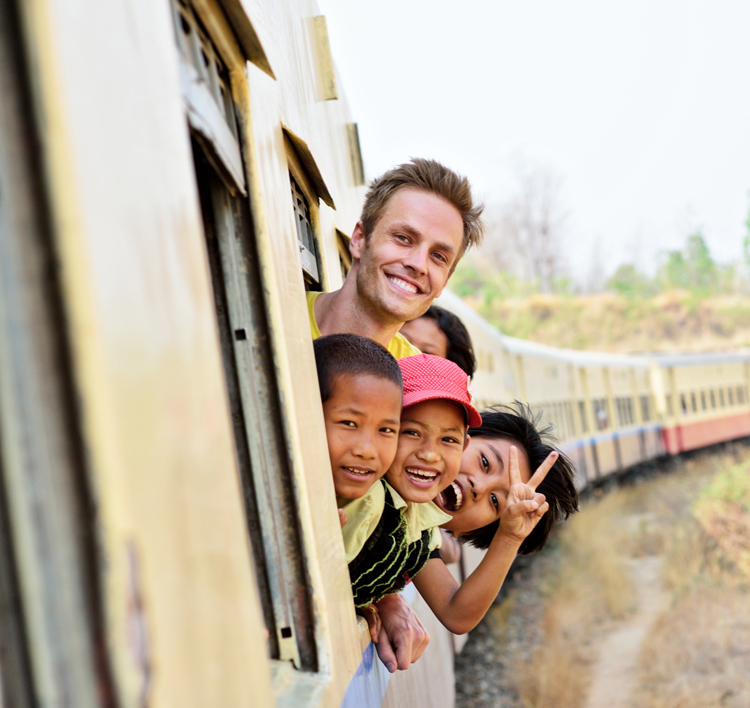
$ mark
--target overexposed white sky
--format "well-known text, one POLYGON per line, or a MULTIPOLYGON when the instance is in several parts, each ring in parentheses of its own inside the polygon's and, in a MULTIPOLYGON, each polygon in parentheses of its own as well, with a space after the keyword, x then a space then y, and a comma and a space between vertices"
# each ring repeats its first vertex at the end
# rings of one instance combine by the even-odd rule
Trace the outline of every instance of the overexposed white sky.
POLYGON ((626 261, 652 271, 659 251, 682 246, 688 232, 701 227, 715 258, 723 262, 739 257, 750 200, 750 3, 746 0, 604 0, 462 0, 317 0, 327 18, 333 55, 359 131, 367 177, 371 178, 412 156, 434 157, 469 176, 478 193, 488 202, 506 200, 514 186, 514 167, 520 160, 538 164, 558 174, 563 182, 568 268, 581 278, 591 269, 593 243, 597 238, 607 271, 626 261))

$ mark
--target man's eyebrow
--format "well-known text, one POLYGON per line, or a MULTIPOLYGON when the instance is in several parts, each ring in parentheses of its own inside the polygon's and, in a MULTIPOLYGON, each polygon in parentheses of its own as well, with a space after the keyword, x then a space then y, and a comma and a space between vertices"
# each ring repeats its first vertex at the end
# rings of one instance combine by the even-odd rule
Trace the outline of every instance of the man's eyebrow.
POLYGON ((495 456, 499 467, 501 472, 504 470, 504 463, 502 458, 500 454, 496 448, 489 443, 488 446, 495 456))

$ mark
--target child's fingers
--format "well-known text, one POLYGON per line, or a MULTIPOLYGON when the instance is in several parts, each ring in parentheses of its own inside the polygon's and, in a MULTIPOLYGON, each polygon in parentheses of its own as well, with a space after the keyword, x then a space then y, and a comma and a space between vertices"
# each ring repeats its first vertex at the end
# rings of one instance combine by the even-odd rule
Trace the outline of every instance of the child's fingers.
MULTIPOLYGON (((551 452, 535 472, 528 482, 528 486, 535 490, 544 479, 551 468, 552 468, 560 455, 556 452, 551 452)), ((512 461, 511 463, 511 471, 512 469, 512 461)))
POLYGON ((516 446, 511 445, 509 451, 509 478, 511 486, 518 483, 522 483, 518 461, 518 452, 516 446))
POLYGON ((536 517, 541 518, 549 509, 549 503, 545 501, 542 505, 538 507, 534 513, 536 517))
POLYGON ((346 524, 348 522, 348 518, 346 514, 343 510, 344 509, 338 509, 338 514, 341 528, 342 527, 343 528, 346 524))
POLYGON ((536 511, 539 507, 539 503, 534 500, 523 500, 513 504, 508 507, 507 512, 511 517, 520 517, 536 511))

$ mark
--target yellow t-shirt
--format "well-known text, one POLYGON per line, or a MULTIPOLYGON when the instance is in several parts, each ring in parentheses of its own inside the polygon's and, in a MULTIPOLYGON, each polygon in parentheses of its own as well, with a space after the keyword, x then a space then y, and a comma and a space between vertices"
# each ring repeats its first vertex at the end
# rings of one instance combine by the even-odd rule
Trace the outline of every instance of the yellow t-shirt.
MULTIPOLYGON (((363 497, 350 501, 342 507, 347 516, 348 520, 342 530, 345 547, 347 564, 354 560, 376 528, 382 515, 385 503, 385 486, 377 481, 363 497)), ((407 522, 407 543, 411 544, 419 540, 423 531, 431 529, 431 537, 428 546, 430 551, 441 546, 441 536, 439 526, 450 521, 452 517, 444 512, 432 502, 407 504, 394 488, 386 483, 394 503, 395 508, 400 510, 407 522)))
MULTIPOLYGON (((401 334, 397 333, 387 346, 388 351, 397 359, 420 354, 421 352, 415 347, 401 334)), ((309 320, 313 340, 319 338, 321 334, 315 318, 314 309, 314 304, 317 297, 323 293, 317 292, 307 292, 307 301, 309 320)))

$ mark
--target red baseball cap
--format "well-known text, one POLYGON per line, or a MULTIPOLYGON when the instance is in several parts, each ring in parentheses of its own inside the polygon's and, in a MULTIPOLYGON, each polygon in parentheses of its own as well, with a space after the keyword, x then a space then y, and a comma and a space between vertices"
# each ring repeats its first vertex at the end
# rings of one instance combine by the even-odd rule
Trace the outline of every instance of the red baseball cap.
POLYGON ((428 400, 439 399, 448 399, 460 403, 466 410, 469 426, 478 427, 482 422, 481 416, 475 406, 470 389, 470 377, 456 364, 446 359, 434 355, 420 354, 415 356, 406 357, 398 360, 403 375, 404 391, 403 408, 428 400))

